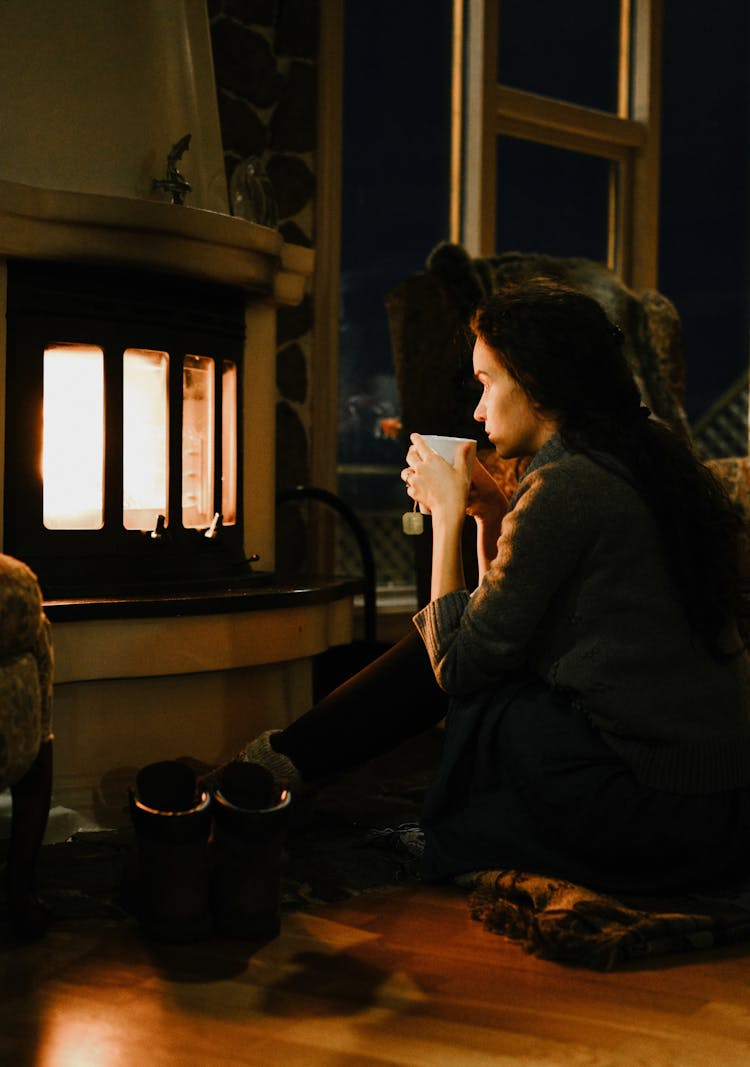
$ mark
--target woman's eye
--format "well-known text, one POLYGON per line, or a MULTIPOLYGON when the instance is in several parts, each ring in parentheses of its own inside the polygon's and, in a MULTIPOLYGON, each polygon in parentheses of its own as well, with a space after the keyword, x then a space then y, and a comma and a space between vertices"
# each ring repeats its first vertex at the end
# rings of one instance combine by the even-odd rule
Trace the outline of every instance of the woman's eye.
POLYGON ((489 382, 479 379, 475 379, 475 386, 477 391, 479 395, 479 399, 483 398, 487 392, 489 388, 489 382))

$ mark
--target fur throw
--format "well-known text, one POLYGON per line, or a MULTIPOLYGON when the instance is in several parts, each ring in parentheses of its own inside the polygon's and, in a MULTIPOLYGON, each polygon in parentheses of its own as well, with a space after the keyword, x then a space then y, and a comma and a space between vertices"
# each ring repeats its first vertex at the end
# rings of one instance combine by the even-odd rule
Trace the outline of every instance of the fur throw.
POLYGON ((539 253, 508 252, 484 258, 472 258, 461 245, 441 242, 431 253, 426 262, 427 271, 450 290, 465 320, 478 302, 504 284, 542 277, 568 285, 585 293, 598 301, 610 319, 622 329, 625 336, 625 352, 645 404, 659 417, 687 437, 688 431, 682 404, 684 397, 684 349, 679 315, 669 300, 655 290, 634 291, 630 289, 606 266, 591 259, 555 257, 539 253))
POLYGON ((470 891, 469 905, 472 918, 483 923, 486 929, 519 942, 527 952, 538 957, 600 970, 609 970, 625 961, 665 954, 687 952, 745 941, 750 937, 750 884, 709 892, 655 898, 610 896, 560 879, 510 869, 471 873, 455 880, 470 891))

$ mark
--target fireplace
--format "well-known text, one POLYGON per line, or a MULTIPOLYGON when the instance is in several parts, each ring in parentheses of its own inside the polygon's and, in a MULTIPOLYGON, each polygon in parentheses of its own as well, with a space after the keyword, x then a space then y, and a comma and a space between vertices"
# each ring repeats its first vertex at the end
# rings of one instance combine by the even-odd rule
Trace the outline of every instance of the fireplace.
POLYGON ((46 596, 54 598, 199 590, 256 584, 269 578, 265 571, 255 572, 243 548, 241 422, 238 406, 245 372, 252 378, 253 366, 243 367, 246 295, 236 288, 114 267, 13 260, 8 262, 7 319, 5 550, 26 559, 40 578, 46 596))
POLYGON ((123 4, 4 0, 0 74, 0 480, 0 547, 31 564, 39 575, 55 644, 56 803, 117 820, 134 767, 184 752, 211 763, 229 758, 250 734, 289 723, 310 701, 313 656, 352 639, 354 582, 310 579, 292 586, 274 581, 277 309, 301 304, 313 271, 314 251, 286 241, 280 231, 229 214, 206 0, 140 0, 123 4), (187 132, 193 136, 178 164, 191 192, 179 205, 157 184, 187 132))

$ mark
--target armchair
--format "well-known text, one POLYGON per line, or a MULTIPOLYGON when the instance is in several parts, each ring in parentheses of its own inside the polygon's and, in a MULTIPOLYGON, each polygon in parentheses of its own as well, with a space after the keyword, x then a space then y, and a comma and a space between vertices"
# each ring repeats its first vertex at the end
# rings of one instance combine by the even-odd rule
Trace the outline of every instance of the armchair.
POLYGON ((0 790, 11 789, 12 814, 4 877, 12 935, 23 939, 41 934, 46 924, 46 914, 34 895, 35 864, 47 823, 50 805, 52 773, 52 745, 51 722, 53 671, 53 654, 49 621, 43 611, 42 596, 36 577, 26 565, 10 556, 0 554, 0 790))
MULTIPOLYGON (((505 283, 543 276, 574 286, 598 300, 625 334, 625 352, 646 406, 688 440, 691 434, 684 411, 685 369, 682 329, 679 314, 668 298, 654 289, 631 290, 606 266, 589 259, 553 257, 534 253, 507 252, 484 258, 472 258, 459 244, 439 244, 427 259, 425 270, 409 275, 385 296, 405 444, 412 431, 474 437, 478 439, 478 455, 508 495, 514 491, 520 472, 518 462, 498 458, 472 415, 476 399, 472 377, 470 346, 463 329, 476 302, 505 283)), ((750 515, 750 460, 748 456, 708 461, 726 485, 733 499, 744 515, 750 515)), ((415 538, 418 604, 423 605, 428 597, 430 544, 428 538, 415 538)), ((467 526, 464 555, 467 564, 467 581, 472 581, 473 537, 467 526)))

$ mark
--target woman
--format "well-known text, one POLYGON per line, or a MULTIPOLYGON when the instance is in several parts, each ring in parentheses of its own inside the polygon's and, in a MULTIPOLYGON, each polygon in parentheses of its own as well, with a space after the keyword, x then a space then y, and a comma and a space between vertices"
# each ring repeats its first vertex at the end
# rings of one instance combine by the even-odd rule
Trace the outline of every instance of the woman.
POLYGON ((531 461, 509 506, 481 463, 470 468, 467 445, 451 467, 414 433, 403 476, 409 496, 432 512, 433 552, 431 602, 413 618, 421 643, 412 635, 286 729, 255 739, 242 754, 299 783, 314 782, 380 753, 447 716, 443 759, 424 806, 424 877, 438 881, 475 869, 517 866, 615 892, 663 892, 720 884, 746 875, 750 865, 750 673, 738 625, 740 610, 738 564, 741 523, 715 480, 684 443, 643 408, 623 353, 622 336, 595 301, 571 289, 538 280, 505 289, 486 300, 474 315, 474 373, 483 391, 475 412, 500 456, 531 461), (472 595, 465 587, 461 557, 461 531, 467 511, 476 520, 480 583, 472 595))

